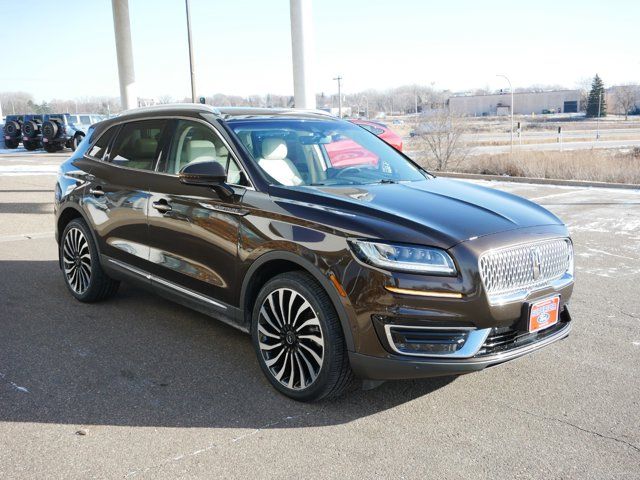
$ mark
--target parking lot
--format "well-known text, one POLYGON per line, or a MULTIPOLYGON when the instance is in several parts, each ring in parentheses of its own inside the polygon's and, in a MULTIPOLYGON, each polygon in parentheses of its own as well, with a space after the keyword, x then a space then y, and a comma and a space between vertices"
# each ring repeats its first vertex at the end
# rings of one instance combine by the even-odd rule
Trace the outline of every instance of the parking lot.
POLYGON ((126 284, 114 300, 90 306, 74 301, 66 290, 58 267, 52 210, 54 171, 67 154, 0 153, 0 478, 431 478, 548 478, 577 479, 640 478, 640 191, 584 188, 492 182, 485 185, 528 197, 556 213, 570 226, 575 244, 577 283, 570 307, 574 322, 570 338, 529 356, 466 377, 387 383, 372 391, 355 391, 335 401, 302 405, 277 394, 263 378, 247 336, 214 320, 126 284))

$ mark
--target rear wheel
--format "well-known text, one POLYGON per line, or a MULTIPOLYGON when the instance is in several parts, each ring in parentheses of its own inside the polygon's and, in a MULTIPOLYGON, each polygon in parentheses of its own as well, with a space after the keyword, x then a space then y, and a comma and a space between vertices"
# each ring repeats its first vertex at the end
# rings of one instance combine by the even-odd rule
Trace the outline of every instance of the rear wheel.
POLYGON ((38 142, 36 141, 25 141, 27 142, 23 142, 23 146, 24 146, 26 150, 31 151, 36 150, 38 147, 38 142))
POLYGON ((115 295, 120 284, 106 275, 100 265, 99 254, 88 227, 82 219, 73 219, 66 227, 61 237, 59 248, 59 257, 66 286, 74 297, 83 302, 93 302, 103 300, 115 295))
POLYGON ((340 322, 334 307, 325 289, 307 272, 289 272, 275 277, 265 284, 256 298, 252 319, 252 339, 261 369, 271 384, 283 394, 300 401, 312 401, 340 395, 353 379, 340 322))
POLYGON ((19 144, 19 142, 18 140, 10 139, 6 139, 5 142, 5 146, 9 149, 14 149, 18 148, 19 144))

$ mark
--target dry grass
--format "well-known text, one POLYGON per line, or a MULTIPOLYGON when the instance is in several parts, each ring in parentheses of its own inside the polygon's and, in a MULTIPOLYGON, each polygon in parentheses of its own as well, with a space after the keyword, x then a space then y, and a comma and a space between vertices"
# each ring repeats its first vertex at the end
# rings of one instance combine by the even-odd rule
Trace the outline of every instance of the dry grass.
MULTIPOLYGON (((529 151, 515 152, 512 159, 509 154, 497 154, 468 156, 465 160, 456 165, 449 166, 448 170, 457 172, 517 176, 538 178, 582 180, 621 183, 640 184, 640 148, 626 151, 610 150, 603 149, 567 151, 529 151)), ((429 168, 429 161, 422 162, 429 168)))

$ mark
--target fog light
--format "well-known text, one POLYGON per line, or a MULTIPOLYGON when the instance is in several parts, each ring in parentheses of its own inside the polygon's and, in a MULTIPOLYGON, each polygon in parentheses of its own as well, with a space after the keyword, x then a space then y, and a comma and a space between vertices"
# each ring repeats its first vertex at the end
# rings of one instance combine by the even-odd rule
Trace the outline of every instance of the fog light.
POLYGON ((446 330, 415 327, 386 325, 387 333, 387 337, 391 343, 391 347, 399 353, 410 354, 449 355, 459 351, 464 345, 468 336, 468 330, 446 330))

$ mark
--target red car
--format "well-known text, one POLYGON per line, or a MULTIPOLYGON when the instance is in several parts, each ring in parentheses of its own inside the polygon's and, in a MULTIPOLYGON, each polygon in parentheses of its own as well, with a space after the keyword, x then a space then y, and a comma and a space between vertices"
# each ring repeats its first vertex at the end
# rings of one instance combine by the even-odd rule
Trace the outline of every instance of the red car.
MULTIPOLYGON (((361 165, 377 165, 378 161, 378 157, 350 139, 344 139, 325 145, 325 148, 329 157, 332 167, 337 168, 342 168, 353 167, 361 165)), ((360 120, 349 120, 353 123, 365 129, 381 138, 391 146, 400 151, 402 150, 402 138, 390 130, 386 125, 376 122, 360 120)))
POLYGON ((402 138, 394 132, 385 124, 373 121, 354 119, 350 122, 358 125, 376 135, 390 145, 402 152, 402 138))

